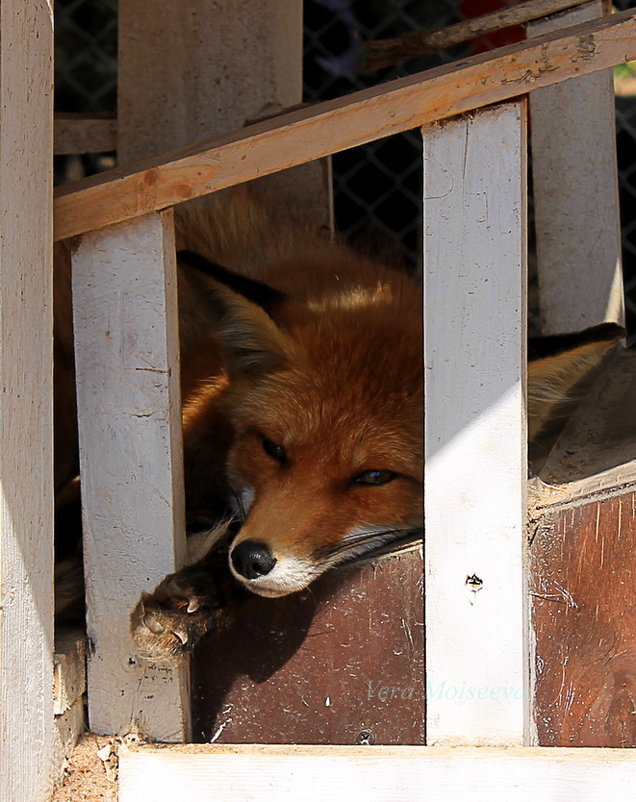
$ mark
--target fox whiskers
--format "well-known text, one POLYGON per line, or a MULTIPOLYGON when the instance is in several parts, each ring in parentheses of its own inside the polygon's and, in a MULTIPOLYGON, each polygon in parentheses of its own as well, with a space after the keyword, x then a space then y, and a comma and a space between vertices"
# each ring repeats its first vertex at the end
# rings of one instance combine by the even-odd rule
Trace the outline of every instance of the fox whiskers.
POLYGON ((351 531, 339 544, 321 549, 316 553, 316 557, 322 562, 328 561, 334 565, 355 560, 369 555, 376 550, 393 543, 400 543, 406 540, 416 540, 421 534, 421 530, 390 528, 375 528, 351 531))

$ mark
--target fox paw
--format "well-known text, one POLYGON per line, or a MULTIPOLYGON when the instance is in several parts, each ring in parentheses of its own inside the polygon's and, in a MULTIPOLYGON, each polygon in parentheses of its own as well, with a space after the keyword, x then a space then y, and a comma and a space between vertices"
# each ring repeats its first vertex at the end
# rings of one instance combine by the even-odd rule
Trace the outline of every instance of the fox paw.
POLYGON ((213 553, 203 560, 166 577, 152 593, 143 593, 131 615, 131 633, 136 643, 138 656, 150 662, 167 664, 177 662, 183 654, 193 649, 205 634, 231 622, 236 604, 245 593, 228 571, 226 555, 213 553))
POLYGON ((205 607, 204 601, 189 584, 181 584, 178 575, 170 575, 151 593, 143 593, 131 616, 131 631, 138 648, 138 655, 147 661, 164 663, 175 662, 180 656, 194 647, 211 626, 211 611, 205 607))

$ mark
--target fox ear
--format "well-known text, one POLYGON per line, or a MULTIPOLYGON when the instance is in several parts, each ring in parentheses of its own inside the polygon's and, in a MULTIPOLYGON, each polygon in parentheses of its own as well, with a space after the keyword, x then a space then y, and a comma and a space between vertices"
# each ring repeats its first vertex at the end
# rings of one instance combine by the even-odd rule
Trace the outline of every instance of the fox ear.
POLYGON ((217 336, 222 348, 226 370, 232 378, 248 378, 278 371, 301 358, 300 348, 294 339, 280 329, 263 308, 247 299, 242 295, 221 284, 216 283, 208 288, 208 298, 217 322, 217 336))
POLYGON ((585 379, 591 376, 593 372, 599 365, 607 352, 622 336, 623 330, 616 326, 614 331, 607 332, 607 338, 594 342, 586 342, 578 347, 550 356, 534 360, 528 364, 528 434, 531 441, 538 434, 557 408, 577 400, 577 389, 585 379))
POLYGON ((202 275, 212 279, 216 282, 224 285, 270 312, 278 305, 288 299, 285 294, 264 283, 232 271, 200 254, 189 250, 179 250, 177 254, 177 259, 180 266, 184 265, 197 271, 202 275))

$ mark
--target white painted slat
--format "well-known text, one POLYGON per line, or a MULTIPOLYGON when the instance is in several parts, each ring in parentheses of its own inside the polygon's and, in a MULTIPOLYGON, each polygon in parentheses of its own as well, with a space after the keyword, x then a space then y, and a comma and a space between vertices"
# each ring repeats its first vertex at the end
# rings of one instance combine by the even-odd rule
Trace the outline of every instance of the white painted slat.
POLYGON ((298 104, 302 99, 302 0, 215 0, 184 0, 167 4, 162 0, 119 0, 118 153, 120 165, 241 128, 247 119, 298 104))
POLYGON ((203 802, 277 802, 283 799, 318 802, 359 797, 368 802, 467 802, 492 802, 496 800, 534 802, 538 799, 589 802, 605 799, 632 799, 636 758, 635 750, 536 748, 497 749, 492 748, 382 747, 227 746, 195 748, 188 752, 180 748, 130 750, 122 748, 119 756, 120 802, 137 802, 148 799, 157 802, 191 799, 203 802))
POLYGON ((425 486, 425 551, 427 695, 427 738, 429 744, 519 745, 523 741, 527 686, 522 556, 525 520, 526 432, 524 415, 526 195, 525 106, 516 101, 424 128, 425 486))
POLYGON ((53 10, 51 2, 4 0, 0 6, 0 341, 0 618, 0 799, 12 802, 43 802, 49 798, 53 774, 53 472, 52 449, 52 161, 53 128, 52 87, 53 10))
POLYGON ((189 694, 186 668, 173 673, 166 669, 148 669, 138 664, 129 631, 129 615, 142 590, 148 590, 181 563, 185 544, 177 330, 174 233, 171 210, 83 237, 73 257, 73 288, 88 620, 89 654, 88 692, 90 729, 103 734, 137 732, 159 740, 171 741, 187 739, 189 728, 189 694))
MULTIPOLYGON (((620 235, 615 128, 615 107, 612 70, 605 70, 530 93, 531 137, 541 321, 543 334, 575 331, 607 320, 621 322, 623 317, 620 235)), ((597 1, 548 19, 530 23, 528 37, 535 37, 603 16, 604 2, 597 1)))

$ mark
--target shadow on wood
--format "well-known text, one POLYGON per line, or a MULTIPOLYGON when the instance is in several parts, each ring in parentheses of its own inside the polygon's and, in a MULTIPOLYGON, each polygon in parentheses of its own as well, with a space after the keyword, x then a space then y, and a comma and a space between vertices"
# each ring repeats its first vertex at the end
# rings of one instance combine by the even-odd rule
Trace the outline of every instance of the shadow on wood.
POLYGON ((245 605, 231 630, 211 637, 199 647, 194 660, 193 693, 194 739, 230 743, 351 743, 417 744, 424 743, 423 574, 421 553, 419 549, 364 565, 337 570, 315 582, 307 592, 277 599, 254 597, 245 605))

